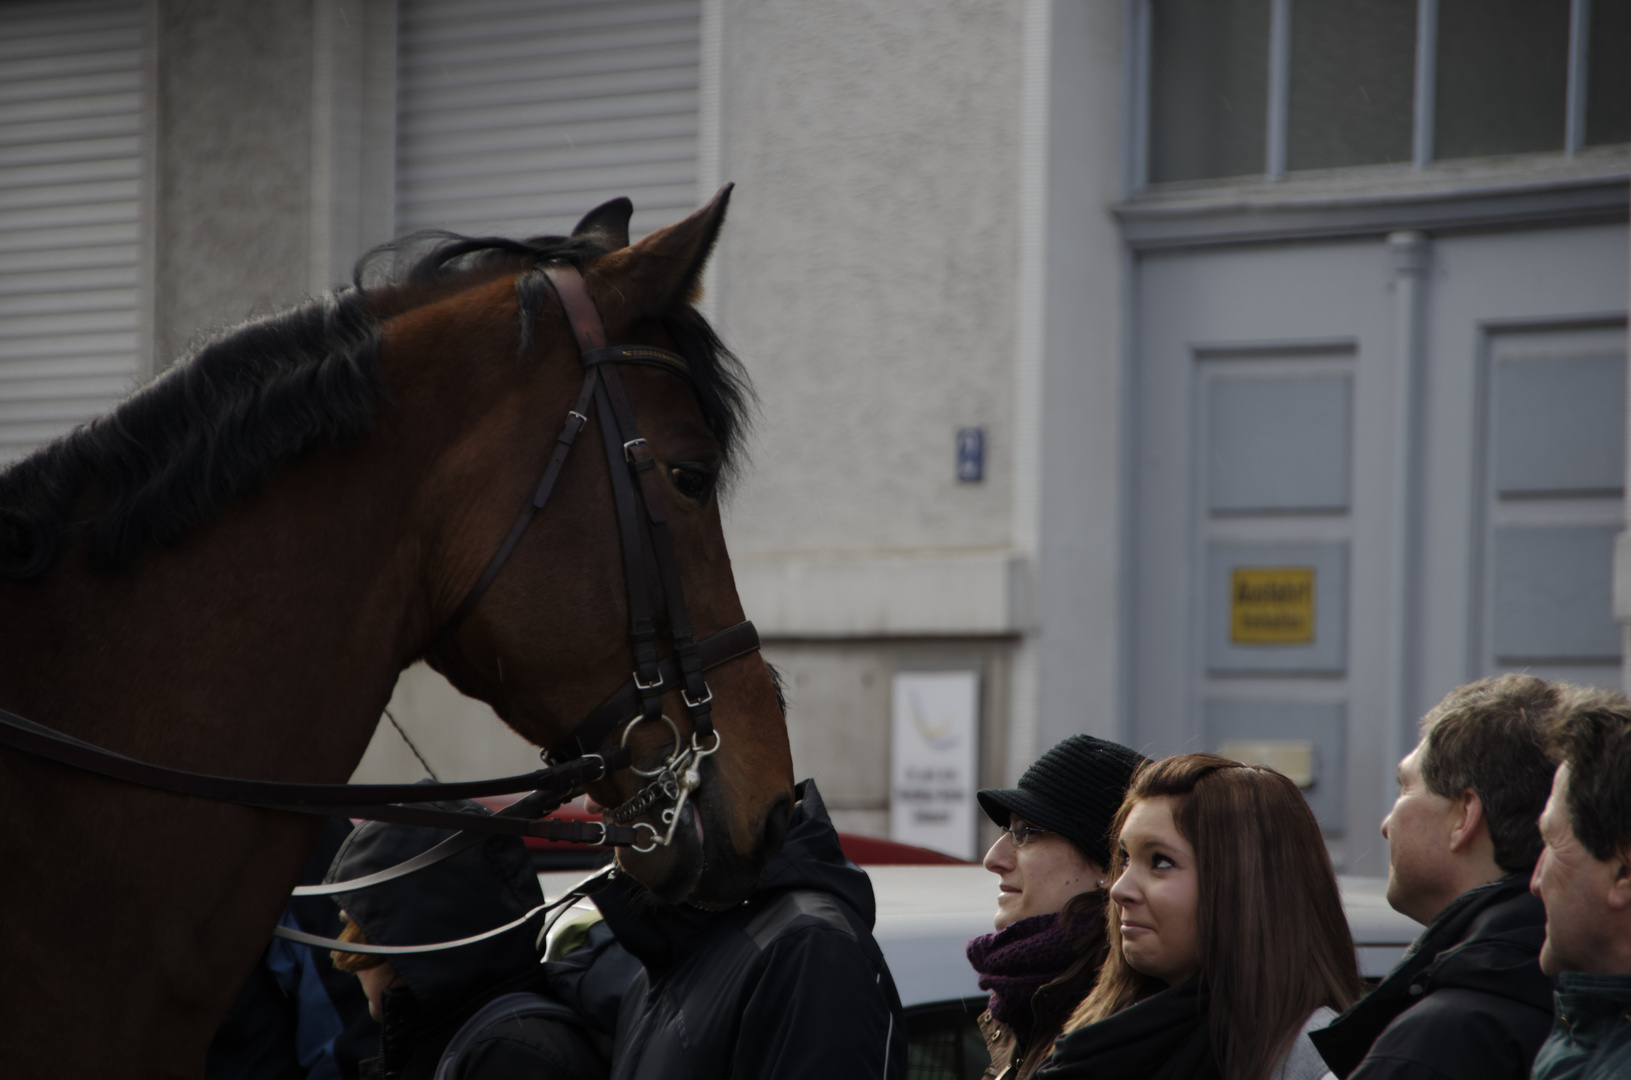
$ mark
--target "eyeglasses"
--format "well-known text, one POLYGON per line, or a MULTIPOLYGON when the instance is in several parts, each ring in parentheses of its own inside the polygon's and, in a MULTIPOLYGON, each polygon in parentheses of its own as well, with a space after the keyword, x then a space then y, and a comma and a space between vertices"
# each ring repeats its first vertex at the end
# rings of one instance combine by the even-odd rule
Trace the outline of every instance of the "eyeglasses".
POLYGON ((1017 817, 1011 815, 1009 824, 1004 830, 1011 838, 1015 847, 1023 847, 1033 835, 1047 835, 1050 831, 1029 825, 1017 817))

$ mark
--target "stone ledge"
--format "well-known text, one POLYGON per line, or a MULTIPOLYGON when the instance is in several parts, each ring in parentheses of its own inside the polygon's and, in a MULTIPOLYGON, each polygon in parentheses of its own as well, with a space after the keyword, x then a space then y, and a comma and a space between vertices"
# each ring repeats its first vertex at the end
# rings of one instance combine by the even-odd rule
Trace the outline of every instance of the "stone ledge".
POLYGON ((1007 550, 905 554, 746 556, 733 559, 736 582, 745 612, 766 638, 953 636, 1011 635, 1025 632, 1030 623, 1030 562, 1007 550))

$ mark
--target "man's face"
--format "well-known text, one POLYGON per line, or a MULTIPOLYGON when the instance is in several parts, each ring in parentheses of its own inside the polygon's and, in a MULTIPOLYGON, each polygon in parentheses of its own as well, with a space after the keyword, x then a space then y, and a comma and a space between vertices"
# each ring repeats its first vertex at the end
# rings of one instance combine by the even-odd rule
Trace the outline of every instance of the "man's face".
POLYGON ((1530 891, 1542 899, 1546 909, 1546 938, 1540 954, 1542 972, 1554 978, 1562 971, 1591 972, 1601 970, 1600 961, 1612 953, 1601 939, 1611 926, 1607 902, 1613 883, 1613 866, 1595 859, 1581 845, 1572 828, 1567 808, 1569 767, 1566 762, 1558 767, 1550 796, 1538 822, 1544 844, 1530 882, 1530 891))
POLYGON ((1449 840, 1456 803, 1429 790, 1421 776, 1420 759, 1422 748, 1420 744, 1398 764, 1399 796, 1381 825, 1381 832, 1389 847, 1389 873, 1386 898, 1394 909, 1426 925, 1454 898, 1455 890, 1446 873, 1451 852, 1449 840))

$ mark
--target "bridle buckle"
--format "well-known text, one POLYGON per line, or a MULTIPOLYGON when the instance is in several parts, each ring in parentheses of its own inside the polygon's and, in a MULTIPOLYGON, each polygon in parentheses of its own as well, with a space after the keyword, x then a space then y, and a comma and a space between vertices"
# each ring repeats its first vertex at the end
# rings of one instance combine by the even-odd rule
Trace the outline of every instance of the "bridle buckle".
POLYGON ((637 437, 623 443, 624 456, 627 461, 633 462, 633 448, 637 446, 647 446, 647 440, 643 437, 637 437))
POLYGON ((647 690, 658 689, 664 685, 664 680, 660 670, 658 672, 654 680, 649 683, 642 682, 638 671, 631 672, 634 685, 638 689, 643 691, 647 690))
POLYGON ((687 708, 693 710, 705 706, 712 702, 713 696, 711 689, 705 681, 703 685, 704 693, 699 699, 693 700, 687 691, 682 690, 682 699, 687 708))

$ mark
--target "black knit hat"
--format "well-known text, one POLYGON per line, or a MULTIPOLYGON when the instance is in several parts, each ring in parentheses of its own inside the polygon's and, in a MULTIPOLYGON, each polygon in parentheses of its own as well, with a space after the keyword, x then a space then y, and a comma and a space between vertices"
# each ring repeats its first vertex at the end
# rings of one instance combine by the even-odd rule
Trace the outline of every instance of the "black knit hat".
POLYGON ((1073 735, 1053 746, 1025 771, 1014 789, 986 789, 976 792, 981 808, 997 825, 1006 827, 1012 814, 1035 826, 1065 836, 1086 856, 1106 868, 1111 862, 1107 836, 1135 771, 1148 759, 1129 748, 1087 735, 1073 735))

